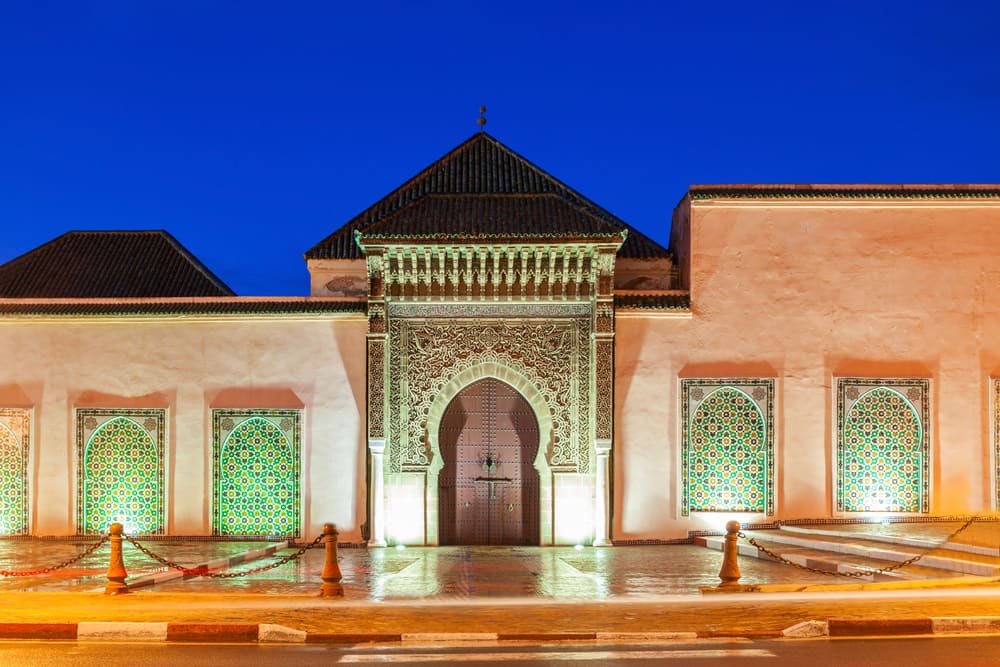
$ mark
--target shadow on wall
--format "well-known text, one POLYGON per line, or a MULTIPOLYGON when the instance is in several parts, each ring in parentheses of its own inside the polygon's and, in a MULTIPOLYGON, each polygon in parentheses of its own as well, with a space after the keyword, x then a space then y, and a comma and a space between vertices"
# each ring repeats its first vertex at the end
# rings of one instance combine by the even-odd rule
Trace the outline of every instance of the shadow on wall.
POLYGON ((283 409, 301 409, 305 407, 303 401, 293 390, 283 387, 232 387, 219 390, 212 396, 207 397, 210 408, 283 409))
POLYGON ((43 384, 39 382, 28 385, 16 384, 12 384, 0 385, 0 406, 15 408, 32 408, 42 404, 43 388, 43 384))

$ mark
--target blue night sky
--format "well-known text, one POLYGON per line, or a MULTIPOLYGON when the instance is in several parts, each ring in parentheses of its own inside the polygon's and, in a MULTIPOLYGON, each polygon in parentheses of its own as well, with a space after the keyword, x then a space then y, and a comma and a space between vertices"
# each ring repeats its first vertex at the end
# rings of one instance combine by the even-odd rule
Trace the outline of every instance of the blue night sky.
POLYGON ((309 280, 302 254, 316 242, 475 132, 479 105, 488 106, 487 132, 666 246, 672 209, 692 183, 996 183, 1000 140, 1000 2, 687 2, 313 2, 175 2, 7 0, 0 9, 0 264, 73 229, 167 229, 241 295, 305 295, 309 280))

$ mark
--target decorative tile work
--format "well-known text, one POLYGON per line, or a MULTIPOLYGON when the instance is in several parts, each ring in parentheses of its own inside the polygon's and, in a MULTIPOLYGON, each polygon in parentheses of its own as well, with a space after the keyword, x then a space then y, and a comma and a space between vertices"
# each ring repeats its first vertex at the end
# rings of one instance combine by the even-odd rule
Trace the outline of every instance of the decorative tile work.
POLYGON ((164 469, 165 409, 122 409, 82 408, 76 410, 77 472, 77 534, 105 534, 113 521, 124 524, 126 533, 136 535, 162 534, 165 530, 164 469))
POLYGON ((28 513, 29 501, 28 462, 30 438, 31 409, 13 408, 0 408, 0 535, 27 535, 29 529, 28 513))
POLYGON ((773 488, 774 472, 774 379, 686 379, 681 381, 682 467, 682 490, 681 513, 686 516, 692 511, 760 512, 774 514, 773 488))
POLYGON ((213 411, 213 534, 230 536, 300 536, 300 446, 301 412, 297 410, 261 409, 222 409, 213 411))
POLYGON ((836 493, 837 511, 928 512, 929 508, 929 380, 925 379, 893 379, 837 378, 837 414, 836 493))

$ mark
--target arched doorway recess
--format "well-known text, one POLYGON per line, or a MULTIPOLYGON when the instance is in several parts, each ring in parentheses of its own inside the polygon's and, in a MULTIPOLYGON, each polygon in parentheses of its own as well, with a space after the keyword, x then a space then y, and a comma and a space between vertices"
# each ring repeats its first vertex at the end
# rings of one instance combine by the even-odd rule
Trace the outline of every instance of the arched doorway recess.
POLYGON ((534 465, 539 445, 538 420, 526 399, 513 387, 496 378, 488 377, 469 384, 450 401, 440 420, 438 439, 443 466, 438 477, 439 543, 443 545, 536 545, 540 544, 539 515, 539 477, 534 465))

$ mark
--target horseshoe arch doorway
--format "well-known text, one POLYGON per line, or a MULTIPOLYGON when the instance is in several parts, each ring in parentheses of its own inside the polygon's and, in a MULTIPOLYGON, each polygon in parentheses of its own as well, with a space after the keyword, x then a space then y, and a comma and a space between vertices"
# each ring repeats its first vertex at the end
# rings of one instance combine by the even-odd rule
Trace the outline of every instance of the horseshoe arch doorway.
POLYGON ((539 446, 539 429, 536 415, 524 397, 510 385, 496 378, 488 377, 469 384, 451 400, 441 418, 438 439, 443 465, 438 478, 439 545, 539 545, 539 476, 533 465, 539 446))

